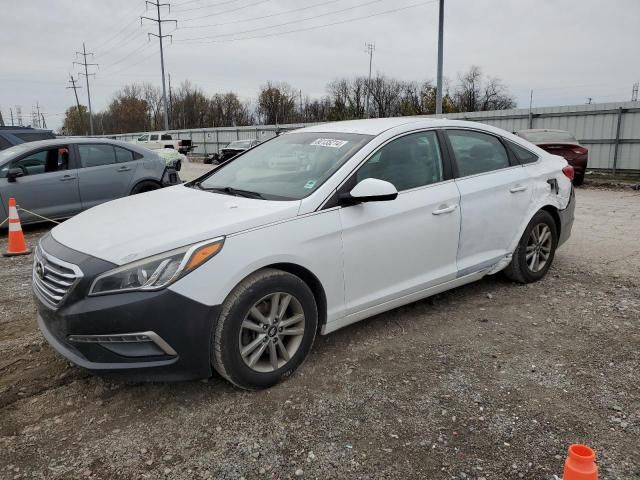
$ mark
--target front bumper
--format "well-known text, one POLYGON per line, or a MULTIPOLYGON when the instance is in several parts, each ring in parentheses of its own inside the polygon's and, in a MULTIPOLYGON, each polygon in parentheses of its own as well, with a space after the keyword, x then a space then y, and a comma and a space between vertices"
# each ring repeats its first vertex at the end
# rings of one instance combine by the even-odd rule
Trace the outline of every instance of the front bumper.
POLYGON ((571 186, 571 192, 569 200, 567 207, 563 210, 559 210, 560 224, 561 224, 560 233, 558 241, 558 247, 567 241, 570 237, 575 217, 575 190, 573 186, 571 186))
POLYGON ((38 325, 44 336, 54 349, 73 363, 94 372, 139 381, 164 380, 183 380, 209 377, 211 373, 210 354, 211 333, 220 307, 209 307, 166 289, 155 292, 136 292, 90 297, 86 295, 95 276, 113 267, 110 263, 71 250, 56 242, 48 235, 41 243, 41 248, 57 258, 79 266, 85 275, 58 307, 52 307, 35 289, 35 294, 38 311, 38 325))

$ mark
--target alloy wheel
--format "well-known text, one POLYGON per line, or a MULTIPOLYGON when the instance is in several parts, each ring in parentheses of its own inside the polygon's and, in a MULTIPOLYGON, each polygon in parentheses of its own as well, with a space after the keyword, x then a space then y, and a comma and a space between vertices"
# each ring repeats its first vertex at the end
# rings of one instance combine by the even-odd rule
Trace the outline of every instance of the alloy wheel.
POLYGON ((526 248, 526 262, 530 271, 536 273, 544 269, 550 256, 552 247, 552 235, 551 230, 547 224, 543 223, 538 223, 531 231, 526 248))
POLYGON ((282 367, 294 356, 301 344, 305 331, 305 317, 301 303, 295 296, 282 292, 275 292, 262 298, 251 307, 243 320, 239 335, 239 344, 241 356, 245 364, 250 368, 256 371, 265 373, 272 372, 282 367))

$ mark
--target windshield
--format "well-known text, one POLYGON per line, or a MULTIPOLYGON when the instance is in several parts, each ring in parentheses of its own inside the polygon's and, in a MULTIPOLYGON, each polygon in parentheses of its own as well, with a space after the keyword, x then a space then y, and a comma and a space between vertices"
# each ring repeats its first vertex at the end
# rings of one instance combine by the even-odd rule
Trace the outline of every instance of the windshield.
POLYGON ((251 144, 251 140, 243 140, 239 141, 236 141, 232 142, 225 147, 225 148, 234 149, 246 149, 250 148, 251 144))
POLYGON ((536 144, 547 143, 561 143, 566 142, 575 143, 576 139, 569 132, 563 131, 524 131, 517 134, 532 143, 536 144))
POLYGON ((298 200, 311 194, 354 154, 374 137, 367 135, 339 133, 321 133, 300 132, 285 134, 259 145, 212 172, 209 176, 195 185, 203 189, 222 190, 227 189, 226 193, 232 194, 253 193, 255 197, 276 200, 298 200))

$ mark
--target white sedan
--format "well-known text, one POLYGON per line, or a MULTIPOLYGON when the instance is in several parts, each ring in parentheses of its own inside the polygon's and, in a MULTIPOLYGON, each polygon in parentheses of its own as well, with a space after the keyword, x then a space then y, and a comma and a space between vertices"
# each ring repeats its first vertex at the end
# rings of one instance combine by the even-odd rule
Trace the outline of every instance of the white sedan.
POLYGON ((566 161, 502 130, 477 123, 411 117, 341 122, 314 126, 281 135, 242 154, 193 182, 100 205, 54 228, 40 243, 35 256, 33 283, 38 303, 38 323, 48 341, 71 361, 90 370, 145 379, 183 379, 209 376, 213 369, 237 386, 250 389, 270 387, 292 373, 309 353, 317 333, 326 334, 357 321, 502 271, 515 282, 536 282, 548 272, 557 248, 570 236, 575 203, 571 184, 572 170, 566 161))

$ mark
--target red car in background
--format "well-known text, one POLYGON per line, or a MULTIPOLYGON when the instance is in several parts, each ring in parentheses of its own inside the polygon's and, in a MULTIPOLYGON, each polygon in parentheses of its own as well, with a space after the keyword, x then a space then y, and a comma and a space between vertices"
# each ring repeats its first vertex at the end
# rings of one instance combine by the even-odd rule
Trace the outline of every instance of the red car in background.
POLYGON ((582 146, 571 133, 562 130, 548 129, 531 129, 514 132, 515 134, 541 148, 549 153, 561 156, 574 168, 574 175, 573 184, 578 186, 583 183, 588 161, 588 150, 582 146))

